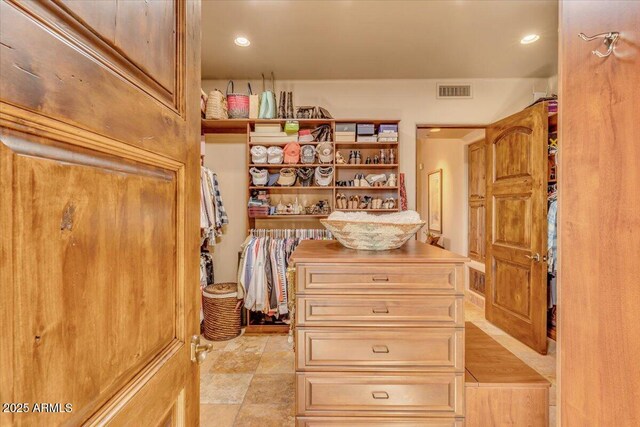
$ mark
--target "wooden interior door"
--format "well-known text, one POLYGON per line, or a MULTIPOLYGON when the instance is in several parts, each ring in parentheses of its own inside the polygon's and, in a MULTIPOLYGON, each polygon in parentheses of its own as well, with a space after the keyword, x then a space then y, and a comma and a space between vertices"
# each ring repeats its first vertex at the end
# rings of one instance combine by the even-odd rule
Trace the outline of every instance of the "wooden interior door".
POLYGON ((469 207, 469 257, 474 260, 484 263, 485 257, 485 207, 486 185, 486 144, 484 140, 468 145, 468 181, 469 193, 468 197, 469 207))
POLYGON ((13 405, 0 413, 0 425, 33 426, 74 425, 198 425, 198 366, 190 358, 191 335, 199 334, 198 315, 200 11, 198 1, 4 1, 0 2, 0 264, 0 402, 13 405), (42 403, 53 405, 44 414, 42 403))
POLYGON ((486 284, 485 305, 486 319, 539 352, 545 354, 547 350, 547 266, 546 262, 547 230, 547 196, 546 192, 548 121, 546 104, 540 103, 487 127, 488 149, 487 153, 486 236, 486 252, 485 274, 486 284))
POLYGON ((640 249, 640 145, 637 140, 640 133, 640 1, 604 1, 584 2, 562 1, 560 25, 560 98, 559 237, 558 329, 560 397, 558 402, 562 426, 640 426, 640 370, 637 365, 640 352, 640 308, 640 278, 638 264, 640 249), (589 36, 612 31, 621 33, 612 54, 604 59, 592 54, 592 50, 607 51, 602 38, 587 43, 576 36, 582 32, 589 36))

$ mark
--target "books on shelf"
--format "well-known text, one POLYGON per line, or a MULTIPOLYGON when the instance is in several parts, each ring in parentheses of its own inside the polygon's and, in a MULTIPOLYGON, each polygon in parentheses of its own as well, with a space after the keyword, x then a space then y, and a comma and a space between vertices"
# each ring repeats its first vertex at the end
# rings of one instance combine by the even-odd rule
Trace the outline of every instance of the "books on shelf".
POLYGON ((398 138, 396 137, 384 137, 379 135, 377 141, 380 142, 398 142, 398 138))

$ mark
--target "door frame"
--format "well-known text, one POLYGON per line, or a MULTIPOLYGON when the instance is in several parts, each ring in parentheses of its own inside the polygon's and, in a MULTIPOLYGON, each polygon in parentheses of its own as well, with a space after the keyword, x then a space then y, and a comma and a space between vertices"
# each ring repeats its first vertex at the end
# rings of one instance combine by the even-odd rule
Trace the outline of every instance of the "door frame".
MULTIPOLYGON (((481 129, 486 130, 488 125, 484 124, 443 124, 421 123, 416 123, 415 140, 416 142, 414 150, 414 154, 415 160, 414 165, 415 187, 414 196, 416 211, 420 212, 420 208, 422 204, 422 195, 424 192, 423 184, 420 178, 421 176, 420 161, 421 148, 418 135, 420 130, 436 128, 447 129, 481 129)), ((424 228, 424 226, 416 235, 415 239, 420 240, 420 234, 424 228)))

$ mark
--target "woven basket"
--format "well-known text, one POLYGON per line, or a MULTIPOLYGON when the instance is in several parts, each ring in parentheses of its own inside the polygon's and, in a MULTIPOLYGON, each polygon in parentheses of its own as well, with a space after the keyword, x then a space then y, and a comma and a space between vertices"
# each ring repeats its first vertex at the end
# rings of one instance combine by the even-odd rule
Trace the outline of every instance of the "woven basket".
POLYGON ((228 112, 229 118, 237 118, 235 119, 249 118, 250 108, 250 100, 249 95, 238 93, 234 93, 234 88, 233 81, 230 81, 227 87, 227 96, 228 112), (231 86, 231 93, 229 93, 229 86, 231 86))
POLYGON ((424 226, 425 222, 421 220, 419 223, 403 224, 372 222, 343 221, 323 219, 319 221, 328 229, 339 242, 346 247, 353 249, 378 251, 396 249, 402 246, 424 226))
POLYGON ((237 283, 220 283, 207 286, 203 291, 204 330, 203 334, 206 339, 213 341, 217 341, 228 340, 237 337, 241 331, 241 309, 236 309, 237 301, 237 283))
POLYGON ((227 102, 225 96, 219 90, 215 89, 209 93, 206 104, 205 118, 219 120, 228 118, 227 106, 227 102))

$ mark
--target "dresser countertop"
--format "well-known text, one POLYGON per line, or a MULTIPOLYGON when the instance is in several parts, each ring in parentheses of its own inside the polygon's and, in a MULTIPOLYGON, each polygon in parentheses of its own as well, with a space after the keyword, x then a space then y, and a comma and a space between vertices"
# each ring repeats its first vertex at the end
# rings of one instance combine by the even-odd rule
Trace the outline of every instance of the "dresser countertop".
POLYGON ((303 240, 291 256, 292 263, 326 262, 331 263, 382 263, 386 262, 395 263, 450 263, 461 264, 469 261, 469 258, 457 254, 440 248, 413 240, 411 240, 399 249, 383 251, 354 250, 345 247, 335 240, 303 240))

